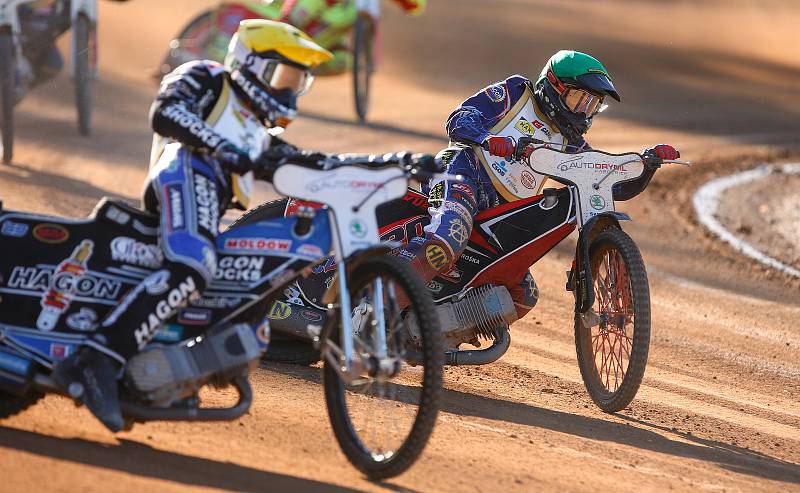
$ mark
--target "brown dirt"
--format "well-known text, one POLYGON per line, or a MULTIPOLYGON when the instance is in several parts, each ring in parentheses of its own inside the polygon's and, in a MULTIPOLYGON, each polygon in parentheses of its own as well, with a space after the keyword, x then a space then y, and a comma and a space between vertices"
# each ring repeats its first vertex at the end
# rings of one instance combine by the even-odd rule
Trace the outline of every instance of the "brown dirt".
MULTIPOLYGON (((372 127, 354 125, 348 78, 322 80, 302 104, 306 114, 286 135, 300 146, 336 151, 436 150, 443 145, 442 123, 454 105, 482 85, 518 71, 532 76, 556 48, 573 47, 599 55, 615 76, 625 101, 597 120, 590 137, 596 149, 629 150, 664 141, 676 144, 697 166, 661 172, 646 194, 620 207, 636 219, 625 228, 639 244, 650 271, 654 337, 643 387, 630 408, 614 416, 596 410, 582 387, 573 349, 571 295, 562 290, 572 246, 567 242, 532 268, 544 294, 535 311, 513 327, 511 351, 497 363, 486 367, 447 369, 442 416, 424 456, 408 473, 385 484, 369 483, 359 476, 339 452, 327 421, 318 370, 272 365, 251 376, 258 396, 249 414, 237 422, 218 424, 146 424, 114 437, 65 399, 51 396, 25 413, 0 423, 0 467, 3 491, 200 491, 528 491, 663 490, 800 491, 800 341, 797 284, 751 263, 712 239, 694 222, 690 200, 694 188, 710 177, 764 161, 789 160, 797 151, 794 139, 800 129, 800 71, 794 28, 800 16, 796 2, 623 1, 437 0, 422 19, 405 19, 387 4, 383 44, 385 62, 377 74, 372 127)), ((94 137, 82 140, 75 130, 70 80, 65 76, 34 92, 19 107, 17 162, 0 170, 0 187, 6 207, 75 216, 86 214, 103 194, 136 200, 146 169, 150 138, 145 115, 156 87, 148 77, 170 37, 205 1, 101 3, 101 69, 94 137)))

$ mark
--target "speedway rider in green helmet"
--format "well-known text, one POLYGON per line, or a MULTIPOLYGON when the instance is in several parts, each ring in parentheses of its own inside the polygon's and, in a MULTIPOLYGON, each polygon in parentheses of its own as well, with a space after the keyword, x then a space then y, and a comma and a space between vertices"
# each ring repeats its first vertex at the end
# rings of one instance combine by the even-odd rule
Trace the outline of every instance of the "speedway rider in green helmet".
MULTIPOLYGON (((532 137, 564 152, 578 152, 590 149, 584 138, 595 115, 603 109, 606 96, 620 101, 620 97, 607 70, 600 61, 587 54, 563 49, 552 56, 535 82, 517 74, 481 90, 462 103, 450 116, 446 126, 452 145, 438 155, 447 164, 447 173, 463 175, 464 182, 433 181, 423 190, 428 193, 431 222, 425 229, 425 236, 412 239, 399 256, 409 261, 427 282, 440 274, 445 278, 463 252, 472 229, 473 219, 478 212, 501 204, 531 197, 541 192, 545 177, 512 160, 519 137, 532 137)), ((534 306, 538 297, 538 290, 530 272, 520 272, 518 286, 510 290, 520 319, 534 306)), ((638 180, 617 185, 614 190, 615 200, 627 200, 643 191, 656 170, 650 166, 638 180)), ((671 146, 661 144, 643 152, 665 159, 676 159, 680 153, 671 146)))

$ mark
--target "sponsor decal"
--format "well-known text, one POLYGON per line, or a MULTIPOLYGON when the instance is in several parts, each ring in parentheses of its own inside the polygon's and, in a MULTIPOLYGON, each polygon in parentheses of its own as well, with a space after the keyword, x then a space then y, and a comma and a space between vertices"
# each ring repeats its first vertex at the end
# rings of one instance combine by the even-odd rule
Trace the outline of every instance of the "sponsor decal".
POLYGON ((330 289, 334 282, 336 278, 336 276, 335 274, 329 277, 325 280, 325 284, 327 289, 330 289))
POLYGON ((491 164, 492 168, 501 176, 505 176, 508 172, 506 164, 506 162, 502 160, 498 161, 493 161, 491 164))
POLYGON ((227 250, 233 250, 243 252, 260 252, 265 250, 285 252, 290 250, 292 244, 291 240, 276 238, 248 237, 250 238, 229 238, 225 240, 224 247, 227 250))
POLYGON ((590 204, 592 208, 596 210, 600 210, 604 209, 606 205, 606 201, 602 196, 598 195, 590 195, 590 204))
POLYGON ((448 232, 448 237, 454 241, 455 241, 459 248, 460 247, 465 244, 468 239, 469 235, 467 228, 464 223, 461 219, 456 218, 450 221, 448 232))
POLYGON ((514 127, 523 134, 530 136, 533 136, 536 130, 533 124, 523 117, 518 121, 514 127))
MULTIPOLYGON (((147 315, 146 319, 134 333, 135 338, 140 350, 149 342, 165 320, 171 316, 174 312, 191 298, 197 295, 197 286, 192 276, 187 276, 185 280, 180 282, 177 286, 168 292, 165 297, 158 302, 154 311, 147 315)), ((110 319, 108 323, 113 323, 110 319)))
POLYGON ((286 298, 286 302, 300 306, 305 306, 304 303, 300 297, 301 293, 299 289, 293 284, 286 288, 283 293, 286 298))
POLYGON ((350 233, 354 236, 358 238, 364 238, 367 233, 367 229, 365 224, 361 219, 355 218, 350 222, 349 229, 350 233))
POLYGON ((270 341, 270 328, 268 320, 264 320, 258 327, 255 333, 256 337, 260 343, 264 345, 268 345, 270 341))
POLYGON ((504 83, 499 83, 488 87, 484 90, 486 94, 490 100, 497 103, 503 101, 506 97, 506 89, 504 83))
POLYGON ((83 240, 73 251, 70 257, 62 261, 53 271, 27 267, 15 267, 12 271, 8 284, 9 287, 31 290, 46 290, 40 301, 42 309, 37 320, 37 328, 44 331, 53 330, 62 313, 68 309, 72 300, 76 295, 95 294, 97 286, 96 279, 83 276, 87 270, 87 263, 92 254, 94 243, 90 240, 83 240))
POLYGON ((95 311, 89 308, 83 307, 78 311, 71 314, 67 317, 66 322, 67 326, 73 330, 86 332, 95 330, 97 327, 97 315, 95 311))
POLYGON ((167 270, 160 270, 150 275, 141 282, 149 295, 157 296, 166 292, 169 287, 168 282, 171 276, 170 272, 167 270))
POLYGON ((434 280, 431 280, 427 285, 428 289, 434 293, 440 293, 443 288, 443 284, 440 283, 434 280))
POLYGON ((188 130, 190 134, 198 138, 210 148, 215 148, 221 143, 222 139, 204 120, 197 115, 191 112, 182 105, 178 104, 171 104, 161 111, 162 116, 174 122, 181 127, 188 130))
POLYGON ((197 208, 197 218, 199 226, 213 233, 218 232, 219 216, 219 204, 216 185, 202 174, 194 174, 194 189, 197 208))
POLYGON ((397 256, 405 258, 409 260, 414 260, 417 256, 413 253, 407 250, 403 249, 402 249, 398 252, 397 256))
POLYGON ((480 264, 480 261, 476 258, 469 255, 463 255, 460 257, 467 261, 476 264, 480 264))
POLYGON ((268 311, 267 316, 268 319, 277 320, 282 320, 287 318, 292 314, 292 310, 290 305, 277 300, 276 299, 268 311))
POLYGON ((301 317, 310 322, 315 323, 321 322, 323 318, 322 314, 314 310, 310 309, 305 309, 300 311, 301 317))
POLYGON ((436 206, 440 205, 435 202, 440 202, 444 199, 445 182, 437 182, 431 189, 428 195, 428 200, 432 205, 436 206))
POLYGON ((163 260, 163 253, 158 245, 148 244, 140 242, 128 237, 118 237, 113 239, 110 245, 111 255, 113 260, 150 269, 156 269, 161 267, 163 260))
POLYGON ((58 224, 48 223, 43 223, 33 227, 33 236, 39 241, 48 244, 57 244, 65 242, 69 237, 69 231, 63 226, 58 224))
POLYGON ((312 193, 317 193, 323 190, 328 189, 340 190, 344 192, 348 192, 363 193, 372 191, 383 187, 383 183, 363 180, 337 179, 335 173, 310 182, 306 185, 305 189, 312 193))
POLYGON ((176 324, 165 324, 157 330, 153 338, 155 341, 172 343, 181 341, 183 338, 183 332, 184 328, 180 325, 176 324))
POLYGON ((63 344, 55 343, 50 343, 49 354, 51 358, 60 360, 68 357, 69 347, 63 344))
POLYGON ((191 305, 197 307, 214 309, 229 308, 233 308, 241 304, 242 298, 238 297, 201 297, 191 302, 191 305))
POLYGON ((251 282, 258 281, 262 276, 262 270, 265 261, 265 257, 244 255, 242 256, 224 256, 219 261, 215 272, 214 279, 218 280, 251 282))
POLYGON ((440 277, 450 282, 455 283, 459 283, 462 276, 462 272, 457 268, 453 268, 444 273, 439 273, 440 277))
POLYGON ((403 197, 403 201, 412 203, 416 207, 425 207, 428 201, 428 198, 412 193, 408 193, 403 197))
POLYGON ((445 267, 448 263, 448 258, 443 248, 437 245, 429 245, 426 249, 426 257, 430 265, 437 271, 445 267))
POLYGON ((526 170, 523 170, 521 174, 521 182, 524 187, 528 189, 535 189, 537 184, 536 179, 533 174, 526 170))
POLYGON ((19 238, 23 237, 28 233, 29 227, 27 224, 14 222, 10 220, 7 220, 2 223, 2 227, 0 227, 0 234, 11 237, 15 237, 19 238))
POLYGON ((336 270, 336 263, 333 257, 328 257, 324 262, 319 264, 312 269, 313 274, 318 274, 330 272, 336 270))
POLYGON ((105 215, 109 219, 119 224, 123 225, 127 224, 130 219, 130 215, 118 208, 111 205, 107 210, 105 215))
POLYGON ((193 308, 184 308, 179 311, 178 318, 179 323, 187 325, 207 325, 211 320, 211 312, 209 309, 193 308))
POLYGON ((180 184, 167 184, 164 188, 164 193, 167 199, 168 217, 168 226, 171 231, 185 229, 185 220, 183 208, 183 192, 180 184))
POLYGON ((573 160, 564 162, 558 165, 558 169, 561 171, 568 171, 574 169, 583 169, 618 172, 626 172, 624 165, 625 164, 619 165, 607 163, 587 163, 577 160, 573 160))
POLYGON ((440 160, 442 164, 446 166, 450 164, 453 160, 460 150, 458 149, 444 149, 437 154, 436 158, 440 160))
POLYGON ((321 248, 315 245, 308 244, 304 244, 297 248, 297 253, 303 255, 307 255, 313 257, 321 257, 325 255, 321 248))

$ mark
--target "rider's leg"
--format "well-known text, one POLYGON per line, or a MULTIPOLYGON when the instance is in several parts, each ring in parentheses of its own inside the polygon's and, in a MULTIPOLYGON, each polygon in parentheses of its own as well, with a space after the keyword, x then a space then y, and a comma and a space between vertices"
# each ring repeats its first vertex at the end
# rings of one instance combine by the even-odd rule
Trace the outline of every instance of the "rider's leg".
POLYGON ((79 383, 84 390, 81 398, 90 410, 112 431, 118 431, 123 426, 117 394, 117 375, 122 364, 141 350, 152 338, 163 322, 171 317, 191 298, 202 292, 211 280, 216 264, 216 253, 214 241, 218 228, 220 206, 219 183, 220 175, 209 165, 181 149, 172 153, 165 152, 156 166, 150 183, 149 192, 157 200, 160 211, 161 241, 165 259, 162 269, 150 275, 126 295, 121 302, 103 321, 100 328, 81 350, 64 360, 55 370, 54 378, 65 390, 79 383))
POLYGON ((49 47, 38 60, 33 61, 34 79, 31 86, 36 86, 53 78, 60 73, 64 66, 64 60, 60 51, 55 44, 49 47))
POLYGON ((440 181, 432 183, 429 192, 429 207, 428 211, 431 216, 431 222, 425 229, 425 236, 411 239, 407 247, 399 253, 400 258, 409 261, 426 283, 439 274, 447 273, 463 252, 472 230, 473 219, 479 210, 478 198, 480 191, 480 182, 477 176, 474 153, 468 149, 459 149, 449 154, 440 153, 440 159, 444 155, 448 174, 461 174, 465 180, 461 182, 440 181))

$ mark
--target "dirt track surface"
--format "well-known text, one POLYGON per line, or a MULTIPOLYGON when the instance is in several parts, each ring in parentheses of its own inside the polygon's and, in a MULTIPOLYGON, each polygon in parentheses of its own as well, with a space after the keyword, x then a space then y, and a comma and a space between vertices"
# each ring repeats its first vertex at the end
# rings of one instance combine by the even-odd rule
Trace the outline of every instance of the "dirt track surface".
MULTIPOLYGON (((441 124, 454 106, 482 85, 518 71, 534 77, 545 59, 559 47, 590 51, 608 64, 625 101, 599 118, 589 136, 594 147, 614 151, 637 149, 662 141, 673 143, 698 164, 691 170, 664 170, 644 195, 621 207, 637 220, 626 228, 639 245, 650 270, 653 334, 649 365, 641 391, 631 407, 614 416, 596 410, 581 384, 573 346, 571 295, 562 290, 573 244, 566 243, 531 269, 544 292, 535 311, 512 328, 512 349, 497 363, 487 367, 447 369, 442 416, 423 458, 408 473, 385 484, 371 484, 359 476, 339 452, 325 415, 319 370, 275 365, 258 371, 251 378, 258 396, 248 416, 236 422, 220 424, 148 424, 114 437, 64 398, 49 397, 22 415, 0 422, 0 490, 9 491, 377 491, 665 491, 800 491, 800 342, 798 284, 754 265, 713 240, 694 221, 689 199, 694 188, 710 177, 764 161, 788 160, 797 152, 795 139, 800 127, 800 69, 794 27, 800 14, 793 1, 770 1, 755 7, 745 1, 536 2, 532 0, 434 0, 426 17, 406 20, 386 4, 384 61, 377 78, 372 127, 354 125, 347 78, 321 80, 301 105, 306 114, 285 136, 301 146, 335 151, 436 150, 444 144, 441 124)), ((82 140, 75 130, 70 81, 65 76, 31 94, 17 109, 19 126, 15 165, 0 169, 0 190, 6 207, 75 216, 87 214, 103 194, 136 200, 145 171, 150 141, 146 115, 155 87, 149 76, 170 37, 204 2, 185 0, 166 2, 145 1, 101 5, 101 68, 94 137, 82 140)))

